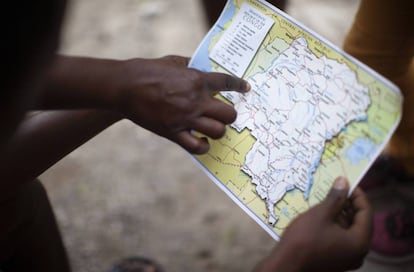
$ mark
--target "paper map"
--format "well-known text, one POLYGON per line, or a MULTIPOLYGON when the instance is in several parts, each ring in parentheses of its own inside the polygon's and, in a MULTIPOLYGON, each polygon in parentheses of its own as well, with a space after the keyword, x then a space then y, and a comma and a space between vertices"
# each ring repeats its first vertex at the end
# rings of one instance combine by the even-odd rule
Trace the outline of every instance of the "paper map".
POLYGON ((229 0, 220 18, 204 39, 191 60, 190 66, 203 71, 228 73, 246 79, 253 89, 245 95, 233 92, 224 92, 219 95, 220 99, 234 106, 238 114, 237 120, 227 128, 226 136, 219 140, 209 140, 211 148, 208 154, 195 157, 199 164, 218 185, 274 238, 278 239, 291 220, 299 214, 323 200, 336 177, 343 176, 348 178, 353 189, 385 146, 398 124, 401 117, 402 97, 397 87, 370 69, 284 13, 264 1, 244 0, 229 0))

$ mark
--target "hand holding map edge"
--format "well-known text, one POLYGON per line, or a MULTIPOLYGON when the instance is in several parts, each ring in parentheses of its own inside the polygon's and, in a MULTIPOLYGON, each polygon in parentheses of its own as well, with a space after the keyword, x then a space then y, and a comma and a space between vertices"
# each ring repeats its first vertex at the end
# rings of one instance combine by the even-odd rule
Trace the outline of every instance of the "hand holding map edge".
POLYGON ((271 254, 256 267, 255 272, 283 271, 287 272, 339 271, 347 271, 360 267, 368 251, 372 232, 372 211, 366 196, 360 188, 356 188, 349 199, 348 199, 349 185, 345 178, 337 178, 325 200, 294 219, 282 236, 279 244, 275 246, 271 254), (348 212, 348 201, 352 210, 349 220, 349 225, 345 225, 339 222, 338 218, 348 212))

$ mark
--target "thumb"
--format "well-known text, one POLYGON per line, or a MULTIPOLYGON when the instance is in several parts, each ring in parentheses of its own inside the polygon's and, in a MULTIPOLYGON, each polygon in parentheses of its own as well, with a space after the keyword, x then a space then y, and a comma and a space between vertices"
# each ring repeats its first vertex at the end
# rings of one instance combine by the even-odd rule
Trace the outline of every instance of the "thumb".
POLYGON ((326 215, 330 218, 335 218, 342 210, 346 202, 348 194, 349 186, 348 180, 342 177, 340 177, 335 180, 331 189, 326 198, 323 202, 322 204, 326 209, 326 215))

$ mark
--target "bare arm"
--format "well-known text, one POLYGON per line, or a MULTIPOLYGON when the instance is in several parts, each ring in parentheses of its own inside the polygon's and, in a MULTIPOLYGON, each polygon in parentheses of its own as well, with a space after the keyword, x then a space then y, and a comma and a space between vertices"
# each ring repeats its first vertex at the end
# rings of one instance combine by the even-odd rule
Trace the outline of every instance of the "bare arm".
MULTIPOLYGON (((34 110, 77 109, 89 109, 93 108, 97 109, 112 110, 116 107, 119 102, 118 100, 121 96, 121 92, 118 91, 121 71, 123 62, 118 60, 102 59, 83 57, 56 56, 49 69, 43 86, 38 95, 37 100, 33 108, 34 110)), ((137 74, 141 73, 137 68, 137 74)))
POLYGON ((219 73, 205 73, 187 67, 187 58, 171 56, 158 59, 135 59, 123 61, 76 57, 57 57, 51 66, 39 92, 33 109, 75 109, 79 111, 65 111, 43 112, 30 116, 22 122, 4 151, 0 155, 0 178, 2 182, 22 182, 34 179, 45 170, 73 150, 115 122, 125 117, 139 125, 173 141, 194 153, 205 153, 208 149, 208 142, 192 135, 190 131, 195 130, 213 138, 220 138, 225 130, 225 125, 234 121, 236 113, 232 107, 214 98, 215 93, 224 90, 248 91, 249 85, 243 80, 219 73))
POLYGON ((134 59, 122 61, 75 57, 57 57, 49 71, 45 86, 39 96, 34 109, 69 109, 92 108, 113 111, 141 126, 180 145, 192 153, 206 153, 209 147, 208 142, 193 135, 190 131, 194 130, 212 138, 221 138, 225 131, 225 125, 233 122, 236 117, 236 112, 232 107, 217 99, 213 96, 220 91, 233 91, 246 92, 251 88, 246 81, 232 76, 220 73, 207 73, 186 67, 189 59, 175 55, 156 59, 134 59))
POLYGON ((20 184, 34 179, 43 172, 69 153, 120 119, 119 116, 110 112, 91 110, 79 110, 77 111, 54 111, 38 112, 31 114, 20 124, 11 140, 7 145, 6 149, 0 153, 0 179, 2 182, 0 185, 0 190, 4 188, 9 190, 16 187, 20 184))

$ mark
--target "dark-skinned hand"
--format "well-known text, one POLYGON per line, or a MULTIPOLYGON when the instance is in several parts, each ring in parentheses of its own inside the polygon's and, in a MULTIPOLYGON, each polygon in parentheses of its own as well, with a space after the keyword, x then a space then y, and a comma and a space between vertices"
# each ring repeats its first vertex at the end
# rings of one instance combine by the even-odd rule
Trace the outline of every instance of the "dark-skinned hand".
POLYGON ((372 212, 366 196, 360 188, 356 188, 348 200, 349 185, 344 178, 338 178, 324 201, 298 216, 289 226, 283 234, 279 243, 267 258, 258 265, 255 271, 265 272, 276 271, 291 272, 295 271, 306 272, 326 271, 333 272, 345 271, 358 268, 362 263, 368 251, 372 232, 372 212))
POLYGON ((213 96, 221 91, 229 91, 248 92, 251 86, 244 80, 223 73, 206 73, 187 67, 189 59, 177 56, 169 56, 158 59, 135 59, 122 62, 120 67, 118 79, 120 94, 118 109, 128 118, 137 124, 175 142, 192 153, 201 154, 208 152, 209 144, 205 138, 200 138, 193 135, 192 131, 196 131, 214 139, 222 137, 225 132, 225 125, 232 123, 236 118, 236 112, 233 107, 217 99, 213 96))

